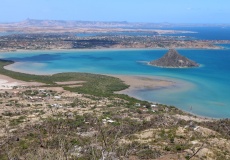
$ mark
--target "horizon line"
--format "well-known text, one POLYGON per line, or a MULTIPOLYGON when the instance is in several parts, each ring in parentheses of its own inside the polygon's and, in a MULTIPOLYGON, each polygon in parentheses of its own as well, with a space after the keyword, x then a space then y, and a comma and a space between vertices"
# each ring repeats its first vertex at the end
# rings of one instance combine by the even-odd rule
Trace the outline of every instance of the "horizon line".
POLYGON ((137 23, 146 24, 160 24, 177 25, 230 25, 230 23, 212 23, 206 22, 202 23, 198 22, 193 22, 189 23, 185 22, 132 22, 124 20, 117 21, 113 20, 109 21, 103 20, 72 20, 50 19, 39 19, 25 18, 27 19, 16 21, 12 21, 6 22, 0 21, 0 24, 7 24, 18 23, 30 20, 41 21, 57 21, 74 22, 95 22, 112 23, 110 22, 117 23, 122 23, 133 24, 137 23))

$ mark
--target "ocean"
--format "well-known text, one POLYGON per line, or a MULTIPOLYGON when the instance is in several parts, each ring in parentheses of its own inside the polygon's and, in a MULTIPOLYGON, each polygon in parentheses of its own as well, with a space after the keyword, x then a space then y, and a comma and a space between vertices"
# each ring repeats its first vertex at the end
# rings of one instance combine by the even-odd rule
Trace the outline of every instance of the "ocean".
POLYGON ((62 72, 82 72, 103 74, 124 75, 134 75, 155 76, 174 81, 178 84, 169 88, 163 88, 152 90, 147 89, 135 90, 129 95, 145 100, 175 106, 185 111, 202 116, 216 118, 230 118, 230 49, 230 45, 224 44, 225 49, 218 50, 202 49, 179 49, 178 52, 183 55, 201 64, 201 67, 195 68, 160 68, 147 65, 146 62, 159 58, 168 51, 166 49, 158 50, 145 49, 115 50, 81 50, 59 51, 41 51, 10 53, 4 53, 0 54, 0 58, 13 60, 17 62, 9 67, 10 69, 27 73, 50 74, 62 72))

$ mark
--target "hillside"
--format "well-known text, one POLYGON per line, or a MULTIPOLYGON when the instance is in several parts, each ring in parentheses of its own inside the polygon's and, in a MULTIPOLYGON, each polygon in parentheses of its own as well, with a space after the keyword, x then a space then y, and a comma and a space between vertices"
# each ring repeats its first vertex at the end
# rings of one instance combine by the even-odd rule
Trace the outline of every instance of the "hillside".
POLYGON ((170 49, 163 57, 157 60, 152 61, 148 64, 161 67, 165 67, 180 68, 194 67, 198 67, 200 65, 195 62, 181 55, 174 49, 170 49))

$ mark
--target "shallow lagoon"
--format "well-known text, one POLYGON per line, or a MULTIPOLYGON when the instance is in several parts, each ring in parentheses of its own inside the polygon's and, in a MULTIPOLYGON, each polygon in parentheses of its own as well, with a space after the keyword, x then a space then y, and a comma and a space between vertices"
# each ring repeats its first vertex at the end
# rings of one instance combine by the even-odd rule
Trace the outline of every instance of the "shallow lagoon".
POLYGON ((159 68, 146 65, 145 62, 159 58, 168 51, 166 50, 99 50, 65 51, 39 51, 19 53, 4 53, 0 55, 0 58, 7 58, 19 62, 7 67, 13 70, 30 73, 44 73, 49 74, 61 72, 84 72, 104 74, 112 74, 160 76, 160 77, 176 81, 180 84, 170 88, 163 88, 155 90, 136 90, 129 94, 142 99, 165 104, 177 106, 179 108, 189 112, 192 105, 192 113, 203 116, 218 118, 223 118, 230 117, 230 49, 224 49, 222 50, 177 50, 183 55, 203 65, 198 68, 177 69, 173 68, 159 68))

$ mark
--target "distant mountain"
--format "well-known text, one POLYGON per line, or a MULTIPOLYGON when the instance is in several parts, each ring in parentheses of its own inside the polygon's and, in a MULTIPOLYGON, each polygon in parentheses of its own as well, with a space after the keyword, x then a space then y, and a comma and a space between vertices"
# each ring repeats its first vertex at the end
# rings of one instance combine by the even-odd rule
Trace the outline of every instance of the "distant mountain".
POLYGON ((169 49, 169 51, 161 58, 157 60, 152 61, 148 64, 161 67, 167 67, 180 68, 193 67, 197 67, 200 65, 195 62, 181 55, 174 49, 169 49))
POLYGON ((126 27, 130 27, 131 25, 132 24, 125 21, 117 22, 109 22, 91 21, 74 21, 56 20, 43 20, 29 19, 25 19, 27 20, 16 23, 12 23, 18 26, 31 27, 48 27, 46 28, 53 27, 64 27, 75 28, 79 27, 79 28, 83 27, 92 28, 109 28, 107 27, 114 28, 112 27, 116 28, 121 27, 121 28, 126 27))
POLYGON ((134 23, 123 21, 113 21, 109 22, 97 21, 75 21, 55 20, 42 20, 30 19, 26 19, 26 20, 19 22, 0 24, 0 26, 1 26, 22 27, 45 27, 49 28, 53 27, 68 28, 114 28, 126 28, 141 29, 139 28, 146 29, 150 29, 148 28, 154 29, 159 28, 159 29, 163 28, 167 28, 178 27, 178 26, 183 27, 202 26, 222 26, 222 27, 226 26, 230 26, 229 24, 182 24, 162 23, 140 23, 138 22, 134 23))

